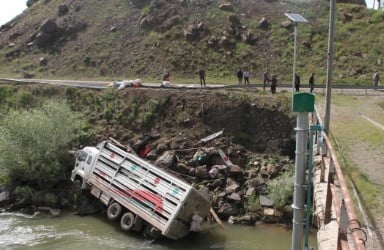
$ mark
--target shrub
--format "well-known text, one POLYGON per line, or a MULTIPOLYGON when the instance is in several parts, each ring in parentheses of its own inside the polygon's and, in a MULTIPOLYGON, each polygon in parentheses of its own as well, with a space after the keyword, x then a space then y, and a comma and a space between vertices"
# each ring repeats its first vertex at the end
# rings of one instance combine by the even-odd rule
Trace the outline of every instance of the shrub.
POLYGON ((84 124, 83 121, 78 114, 71 111, 69 106, 65 102, 59 101, 48 101, 40 107, 30 110, 12 111, 5 116, 0 127, 0 169, 5 170, 7 175, 12 183, 22 185, 28 185, 32 187, 43 188, 49 188, 60 182, 62 179, 66 179, 63 163, 67 160, 69 147, 71 143, 78 137, 78 132, 84 124))
POLYGON ((269 194, 269 198, 270 198, 274 201, 274 205, 276 208, 280 208, 284 206, 285 206, 292 196, 293 192, 293 174, 290 170, 289 172, 285 172, 275 179, 269 182, 267 188, 269 194))

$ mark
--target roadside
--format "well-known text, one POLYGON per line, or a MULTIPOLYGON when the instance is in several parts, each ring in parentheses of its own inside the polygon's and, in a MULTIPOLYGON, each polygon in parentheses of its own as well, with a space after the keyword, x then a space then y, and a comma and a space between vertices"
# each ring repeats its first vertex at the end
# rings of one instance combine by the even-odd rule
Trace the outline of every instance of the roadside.
MULTIPOLYGON (((384 173, 383 169, 384 163, 384 131, 381 127, 384 123, 383 93, 378 91, 372 91, 370 95, 351 96, 334 94, 332 98, 331 121, 330 120, 332 135, 334 140, 335 148, 339 151, 340 163, 343 166, 345 175, 353 182, 357 189, 363 204, 367 209, 372 221, 371 229, 374 233, 367 243, 367 249, 383 249, 384 220, 383 216, 384 210, 384 173)), ((325 107, 325 99, 324 95, 318 95, 318 106, 321 113, 324 113, 325 107)), ((360 223, 365 223, 362 219, 360 223)))

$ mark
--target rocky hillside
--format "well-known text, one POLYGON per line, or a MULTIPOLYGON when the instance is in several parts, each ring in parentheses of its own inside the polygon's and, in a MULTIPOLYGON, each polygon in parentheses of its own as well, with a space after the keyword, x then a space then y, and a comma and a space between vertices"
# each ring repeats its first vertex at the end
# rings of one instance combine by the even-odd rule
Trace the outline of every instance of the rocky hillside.
MULTIPOLYGON (((323 82, 326 63, 328 24, 328 1, 300 0, 244 0, 238 1, 188 0, 43 0, 30 0, 28 9, 21 15, 0 28, 0 76, 92 78, 138 78, 157 79, 164 68, 168 68, 174 77, 183 78, 195 78, 198 68, 205 68, 210 78, 218 82, 233 75, 237 68, 246 68, 252 72, 254 77, 260 78, 261 73, 267 69, 271 72, 278 74, 280 80, 290 81, 293 47, 292 34, 293 26, 283 14, 287 12, 299 12, 309 20, 310 24, 300 25, 299 38, 298 70, 306 82, 311 72, 316 72, 318 82, 323 82)), ((365 84, 370 82, 372 72, 381 67, 383 46, 381 33, 384 17, 382 13, 366 9, 364 0, 349 0, 338 6, 335 71, 337 82, 365 84)))

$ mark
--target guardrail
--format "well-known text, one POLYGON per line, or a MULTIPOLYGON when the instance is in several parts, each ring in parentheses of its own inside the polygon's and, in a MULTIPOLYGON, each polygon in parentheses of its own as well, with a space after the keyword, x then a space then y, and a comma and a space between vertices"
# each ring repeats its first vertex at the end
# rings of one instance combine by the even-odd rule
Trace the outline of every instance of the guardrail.
MULTIPOLYGON (((315 143, 317 143, 317 154, 321 156, 321 165, 320 182, 327 183, 325 207, 322 220, 318 221, 318 223, 328 224, 331 220, 332 207, 334 209, 338 226, 337 245, 337 249, 350 249, 349 247, 347 234, 351 233, 355 249, 362 250, 366 249, 365 243, 367 238, 356 215, 352 200, 351 199, 343 173, 330 140, 324 131, 315 133, 315 143), (341 188, 339 189, 336 184, 336 180, 341 188)), ((316 108, 315 111, 312 115, 312 124, 322 125, 322 121, 316 108)), ((324 225, 318 225, 319 228, 324 225)))

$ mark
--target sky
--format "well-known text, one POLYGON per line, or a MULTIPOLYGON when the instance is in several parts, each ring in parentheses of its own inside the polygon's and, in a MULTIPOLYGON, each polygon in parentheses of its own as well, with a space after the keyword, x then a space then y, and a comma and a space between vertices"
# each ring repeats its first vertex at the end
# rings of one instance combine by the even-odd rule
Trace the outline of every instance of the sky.
POLYGON ((26 5, 26 1, 28 0, 0 0, 0 25, 4 24, 13 19, 14 17, 23 12, 23 10, 27 7, 26 5))
MULTIPOLYGON (((12 19, 19 14, 23 12, 23 11, 26 7, 26 1, 28 0, 0 0, 0 25, 4 24, 12 19)), ((368 8, 372 8, 374 0, 366 0, 368 8)))

